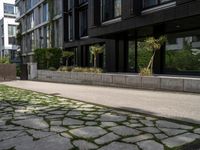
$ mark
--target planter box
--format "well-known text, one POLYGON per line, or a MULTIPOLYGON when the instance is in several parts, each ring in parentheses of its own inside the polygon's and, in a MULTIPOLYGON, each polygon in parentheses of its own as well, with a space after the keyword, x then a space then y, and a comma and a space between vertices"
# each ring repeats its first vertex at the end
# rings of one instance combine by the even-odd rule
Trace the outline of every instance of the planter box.
POLYGON ((181 92, 189 92, 200 93, 200 79, 198 78, 192 78, 174 77, 158 76, 146 77, 142 77, 137 75, 117 74, 109 74, 105 73, 99 74, 92 73, 74 72, 57 72, 51 71, 39 70, 38 73, 38 80, 45 81, 62 83, 77 84, 96 85, 117 87, 138 88, 144 89, 159 90, 165 90, 181 92))

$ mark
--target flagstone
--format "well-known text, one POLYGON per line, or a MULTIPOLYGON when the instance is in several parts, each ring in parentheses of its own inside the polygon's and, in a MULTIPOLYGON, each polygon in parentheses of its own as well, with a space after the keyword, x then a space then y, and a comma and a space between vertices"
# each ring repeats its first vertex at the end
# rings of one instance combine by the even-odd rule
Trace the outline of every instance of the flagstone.
POLYGON ((87 138, 94 138, 98 137, 107 133, 106 130, 103 129, 99 127, 85 127, 81 128, 75 129, 70 130, 70 133, 78 137, 87 138))
POLYGON ((126 138, 122 140, 122 141, 130 143, 134 143, 145 140, 153 139, 153 135, 149 134, 144 134, 140 135, 133 137, 126 138))
POLYGON ((157 139, 161 140, 167 138, 168 138, 168 136, 164 134, 160 133, 162 134, 154 134, 157 139))
POLYGON ((80 150, 89 150, 96 149, 99 147, 95 144, 91 143, 87 141, 81 140, 77 140, 72 143, 80 150))
POLYGON ((136 145, 128 144, 120 142, 112 142, 112 143, 101 148, 98 150, 139 150, 137 146, 136 145))
POLYGON ((44 129, 49 127, 49 125, 41 118, 31 118, 29 119, 16 121, 12 121, 13 123, 18 125, 34 129, 44 129))
POLYGON ((105 144, 116 140, 120 138, 119 136, 113 133, 108 133, 110 134, 107 134, 95 140, 96 143, 99 144, 105 144))
POLYGON ((199 134, 200 134, 200 128, 197 129, 196 130, 195 128, 194 133, 199 134))
POLYGON ((145 141, 139 142, 137 143, 139 147, 143 150, 164 150, 164 146, 161 144, 157 142, 152 140, 147 140, 149 141, 145 141))
POLYGON ((143 131, 154 134, 158 133, 162 132, 161 131, 154 127, 145 127, 143 128, 137 128, 142 131, 143 131))
POLYGON ((180 129, 184 129, 189 130, 194 128, 191 126, 184 125, 171 122, 162 120, 158 120, 160 121, 156 121, 156 126, 161 128, 165 128, 180 129))
POLYGON ((0 141, 3 140, 15 137, 16 136, 22 132, 20 131, 0 131, 0 141))
POLYGON ((122 136, 126 136, 137 135, 141 133, 142 132, 135 129, 129 127, 123 126, 117 126, 115 127, 109 128, 109 130, 110 130, 117 134, 122 136))
POLYGON ((75 119, 67 118, 66 117, 63 121, 63 125, 69 126, 76 125, 80 125, 84 124, 84 121, 75 119))
POLYGON ((101 118, 98 120, 105 122, 121 122, 126 120, 128 118, 125 116, 121 116, 108 113, 106 114, 101 115, 101 118))
POLYGON ((176 129, 162 128, 158 128, 166 134, 166 135, 171 136, 177 135, 183 133, 187 132, 187 130, 176 129))
POLYGON ((187 133, 173 137, 168 138, 164 140, 162 140, 162 144, 163 143, 167 146, 171 148, 178 147, 192 142, 196 140, 196 139, 200 139, 200 135, 195 134, 191 133, 187 133))

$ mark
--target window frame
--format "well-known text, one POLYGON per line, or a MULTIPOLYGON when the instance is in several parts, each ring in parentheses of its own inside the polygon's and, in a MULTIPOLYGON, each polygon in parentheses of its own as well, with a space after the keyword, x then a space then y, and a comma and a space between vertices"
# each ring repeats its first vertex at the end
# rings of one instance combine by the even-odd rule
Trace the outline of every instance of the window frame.
POLYGON ((103 9, 104 3, 103 5, 103 0, 101 0, 101 7, 100 5, 101 9, 101 21, 102 23, 107 22, 111 20, 114 20, 122 17, 122 0, 121 1, 121 14, 119 16, 115 16, 115 0, 112 0, 112 4, 113 2, 112 6, 113 6, 112 10, 113 10, 112 14, 112 18, 108 19, 105 19, 104 17, 104 13, 103 15, 104 11, 104 7, 103 9))
POLYGON ((142 3, 142 9, 144 10, 156 7, 162 5, 170 3, 176 1, 174 0, 170 0, 166 2, 161 2, 161 0, 156 0, 157 2, 157 4, 150 6, 145 7, 144 5, 144 1, 146 0, 143 0, 142 3))

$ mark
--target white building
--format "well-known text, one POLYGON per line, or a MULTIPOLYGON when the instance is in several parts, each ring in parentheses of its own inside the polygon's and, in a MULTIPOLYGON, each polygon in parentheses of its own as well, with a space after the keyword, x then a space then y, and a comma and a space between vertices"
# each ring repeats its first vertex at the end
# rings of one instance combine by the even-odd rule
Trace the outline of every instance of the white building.
POLYGON ((15 0, 0 0, 0 57, 5 56, 9 56, 11 60, 11 62, 15 62, 17 61, 16 59, 17 47, 18 49, 16 38, 17 27, 18 23, 15 22, 16 18, 16 11, 15 4, 15 0))

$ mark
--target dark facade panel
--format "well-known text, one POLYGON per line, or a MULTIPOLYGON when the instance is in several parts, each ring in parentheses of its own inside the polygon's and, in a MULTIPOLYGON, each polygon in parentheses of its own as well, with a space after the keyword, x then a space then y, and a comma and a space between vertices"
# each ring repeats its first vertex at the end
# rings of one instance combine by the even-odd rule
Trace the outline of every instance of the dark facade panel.
MULTIPOLYGON (((118 33, 123 31, 130 30, 142 27, 160 23, 170 21, 177 19, 180 19, 190 17, 197 15, 200 15, 200 1, 191 1, 186 3, 182 3, 174 7, 153 12, 146 14, 139 14, 135 16, 134 14, 131 17, 130 12, 130 7, 132 6, 128 6, 128 4, 124 2, 122 6, 122 16, 122 21, 107 25, 98 26, 90 28, 89 29, 89 35, 93 37, 103 36, 106 35, 114 33, 118 33)), ((137 4, 136 6, 139 5, 141 9, 141 4, 137 4)), ((137 3, 136 1, 133 3, 137 3)))

